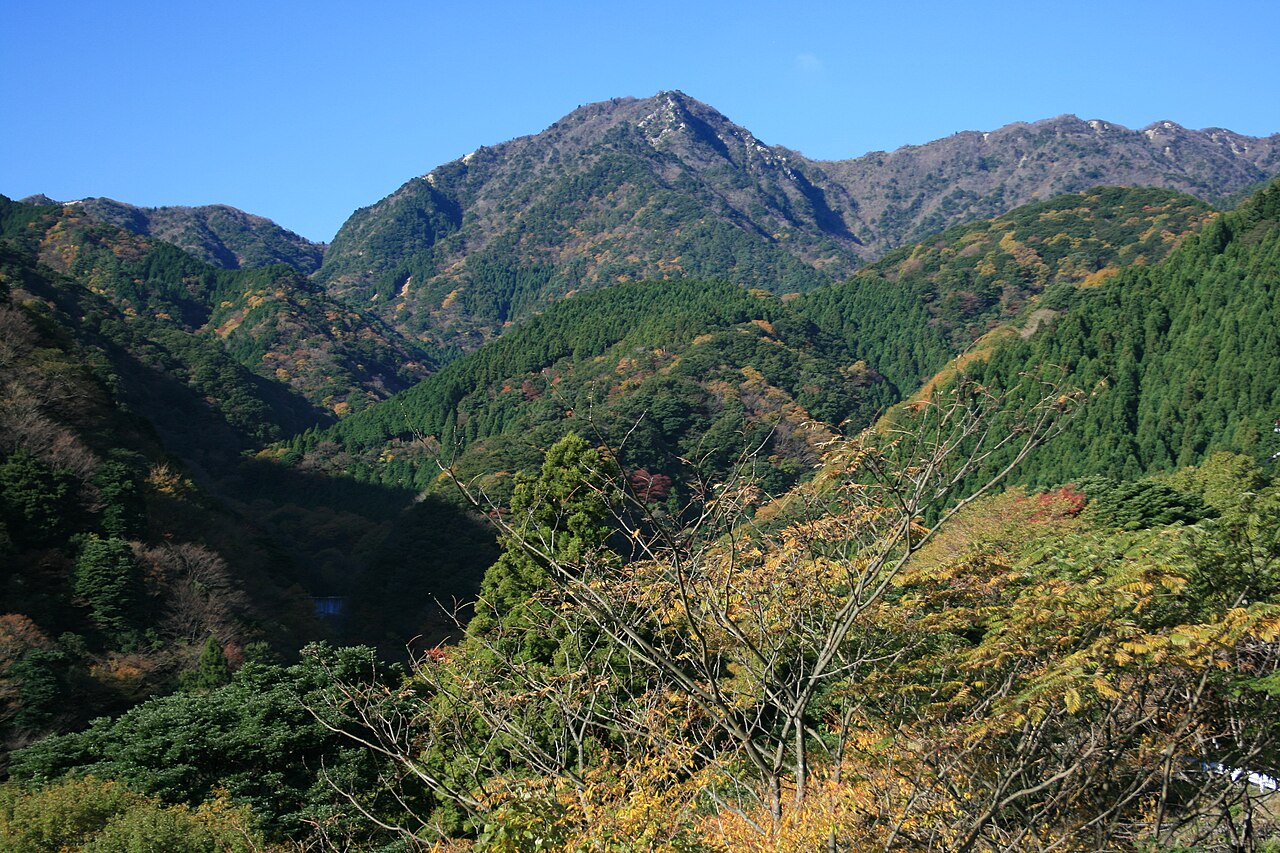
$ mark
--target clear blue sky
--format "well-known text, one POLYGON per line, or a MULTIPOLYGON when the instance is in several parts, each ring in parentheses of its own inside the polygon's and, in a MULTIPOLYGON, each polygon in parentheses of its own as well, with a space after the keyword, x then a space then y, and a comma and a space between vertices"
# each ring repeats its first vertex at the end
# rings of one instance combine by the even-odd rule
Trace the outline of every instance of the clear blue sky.
POLYGON ((1138 127, 1166 118, 1194 128, 1219 126, 1255 136, 1280 132, 1280 1, 1245 0, 1219 5, 1181 0, 1084 2, 654 2, 358 2, 0 0, 0 193, 18 198, 41 191, 58 200, 104 195, 143 206, 226 203, 266 216, 311 239, 328 240, 353 209, 374 203, 406 180, 479 147, 539 131, 581 103, 676 88, 710 104, 770 144, 782 144, 826 160, 925 142, 964 129, 980 130, 1067 113, 1138 127))

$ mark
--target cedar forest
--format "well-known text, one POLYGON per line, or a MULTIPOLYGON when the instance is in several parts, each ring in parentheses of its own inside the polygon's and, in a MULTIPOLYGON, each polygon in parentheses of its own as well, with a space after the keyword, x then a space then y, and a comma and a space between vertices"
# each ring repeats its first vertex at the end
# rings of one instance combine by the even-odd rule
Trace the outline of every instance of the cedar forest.
POLYGON ((1280 182, 1276 139, 1254 140, 1255 162, 1202 157, 1146 175, 1140 134, 1110 127, 1114 142, 1065 118, 1009 131, 964 175, 932 171, 916 186, 888 154, 824 165, 763 144, 685 95, 588 105, 543 132, 449 163, 354 216, 327 248, 229 208, 143 210, 108 200, 0 199, 0 546, 0 849, 16 851, 820 851, 1280 851, 1280 182), (1034 194, 1013 164, 1044 176, 1034 194))

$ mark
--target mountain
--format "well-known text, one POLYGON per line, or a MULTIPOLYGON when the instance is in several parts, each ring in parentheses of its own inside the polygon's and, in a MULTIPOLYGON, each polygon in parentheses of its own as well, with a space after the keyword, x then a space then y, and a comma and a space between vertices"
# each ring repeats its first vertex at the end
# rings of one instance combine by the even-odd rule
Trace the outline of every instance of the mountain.
MULTIPOLYGON (((520 175, 497 149, 407 191, 387 210, 366 212, 337 265, 315 281, 286 266, 221 271, 167 243, 94 219, 79 205, 0 204, 0 776, 0 847, 121 849, 144 837, 175 850, 226 829, 227 845, 388 849, 422 840, 491 850, 520 838, 547 849, 587 849, 610 837, 684 849, 887 849, 904 846, 1213 849, 1275 844, 1280 828, 1260 791, 1274 781, 1280 592, 1280 484, 1269 471, 1280 399, 1280 181, 1223 214, 1173 189, 1100 187, 1044 199, 889 250, 835 284, 805 278, 805 294, 775 293, 734 280, 557 278, 629 251, 642 271, 693 228, 692 260, 712 270, 722 249, 746 282, 817 269, 823 250, 860 264, 883 212, 835 227, 813 198, 838 199, 837 167, 789 160, 755 186, 736 186, 723 163, 769 159, 683 96, 587 107, 558 139, 581 142, 594 171, 529 138, 520 175), (981 494, 1011 441, 1034 432, 1013 398, 1029 377, 1062 376, 1047 396, 1054 419, 1080 405, 1067 430, 1014 474, 1042 489, 981 494), (290 670, 264 664, 262 642, 288 651, 315 637, 354 639, 397 651, 418 634, 408 667, 382 665, 372 649, 311 645, 290 670), (925 379, 954 406, 896 406, 878 431, 843 440, 829 424, 855 432, 925 379), (489 522, 446 501, 438 459, 492 504, 489 522), (762 222, 795 222, 789 240, 763 239, 728 213, 760 203, 762 222), (450 360, 410 342, 394 327, 482 346, 450 360), (461 638, 430 612, 451 599, 460 615, 482 590, 488 599, 461 638), (582 245, 546 242, 560 227, 582 245), (315 598, 346 614, 318 616, 315 598)), ((1024 170, 1059 168, 1033 156, 1070 142, 1072 121, 1018 156, 1024 170)), ((1266 141, 1230 137, 1243 162, 1267 169, 1266 141)), ((1214 150, 1193 134, 1167 154, 1214 150)))
POLYGON ((824 168, 858 203, 862 214, 875 225, 878 253, 966 221, 995 216, 1023 204, 1101 185, 1158 187, 1184 192, 1215 203, 1252 188, 1280 172, 1280 133, 1263 138, 1246 137, 1223 129, 1190 130, 1168 120, 1135 131, 1116 124, 1066 115, 1032 123, 1014 123, 990 132, 967 131, 919 146, 906 146, 890 153, 875 152, 855 159, 824 163, 824 168))
POLYGON ((982 133, 968 132, 935 142, 843 161, 818 162, 781 146, 769 146, 710 107, 679 92, 664 92, 648 99, 617 99, 581 107, 540 133, 482 149, 411 180, 385 199, 354 214, 335 237, 317 277, 333 294, 373 310, 408 334, 472 349, 517 320, 573 292, 641 279, 716 278, 780 293, 803 291, 844 278, 868 260, 955 224, 995 216, 1038 199, 1106 184, 1158 186, 1216 200, 1247 189, 1280 171, 1280 137, 1249 138, 1223 130, 1191 131, 1165 121, 1140 131, 1069 116, 982 133))
POLYGON ((441 482, 433 458, 444 457, 463 478, 479 477, 500 503, 511 486, 507 473, 535 468, 543 450, 570 431, 620 447, 624 465, 668 479, 679 496, 691 486, 689 460, 702 460, 700 475, 723 474, 747 445, 761 447, 761 477, 774 492, 789 485, 819 459, 816 448, 832 434, 818 422, 857 431, 920 384, 995 324, 1026 315, 1039 323, 1054 315, 1036 302, 1046 288, 1098 282, 1125 265, 1156 263, 1213 215, 1207 205, 1188 195, 1157 189, 1106 188, 1024 206, 1002 217, 955 227, 930 240, 892 253, 848 280, 787 299, 721 282, 674 281, 621 284, 566 299, 443 369, 411 389, 321 432, 310 431, 291 442, 304 468, 346 473, 398 487, 452 491, 452 483, 441 482))
POLYGON ((269 394, 296 396, 295 409, 311 408, 290 418, 286 433, 360 409, 412 384, 432 370, 436 356, 407 340, 376 317, 342 304, 297 271, 279 264, 261 269, 219 270, 169 244, 98 220, 82 205, 33 207, 0 200, 7 210, 27 209, 21 228, 9 228, 9 236, 28 253, 111 301, 134 326, 161 329, 164 336, 179 332, 216 349, 271 383, 269 394))
POLYGON ((677 92, 644 100, 625 99, 582 107, 541 133, 479 150, 411 181, 378 204, 356 212, 337 234, 318 277, 333 291, 363 305, 375 305, 401 325, 417 331, 478 343, 509 322, 575 291, 631 280, 718 277, 779 292, 807 289, 857 267, 860 225, 838 213, 850 203, 822 173, 784 149, 769 147, 710 108, 677 92))
MULTIPOLYGON (((213 205, 193 207, 171 206, 144 208, 106 198, 88 198, 65 203, 79 208, 94 221, 115 226, 177 246, 195 257, 221 269, 259 268, 283 263, 305 274, 310 274, 320 268, 325 245, 313 243, 265 218, 225 205, 213 205)), ((55 205, 60 203, 45 196, 33 196, 20 201, 34 204, 55 205)))

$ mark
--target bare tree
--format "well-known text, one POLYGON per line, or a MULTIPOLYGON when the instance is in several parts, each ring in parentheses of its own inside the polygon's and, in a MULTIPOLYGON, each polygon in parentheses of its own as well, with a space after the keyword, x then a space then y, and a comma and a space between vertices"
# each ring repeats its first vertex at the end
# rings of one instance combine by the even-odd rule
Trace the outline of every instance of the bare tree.
POLYGON ((1254 850, 1269 808, 1231 775, 1241 768, 1270 767, 1278 728, 1267 720, 1264 689, 1237 689, 1222 673, 1267 679, 1276 673, 1280 614, 1237 598, 1212 618, 1138 618, 1176 602, 1185 577, 1150 561, 1134 576, 1099 561, 1079 583, 1032 583, 1018 596, 1002 597, 1004 627, 979 641, 934 642, 955 589, 997 588, 1008 571, 998 557, 957 551, 957 566, 930 581, 918 556, 948 526, 962 520, 1031 452, 1065 428, 1081 396, 1031 376, 1004 395, 965 380, 859 436, 831 440, 813 480, 777 500, 761 492, 752 473, 759 451, 749 447, 734 470, 715 481, 689 477, 692 499, 680 514, 650 501, 645 478, 627 477, 616 456, 575 437, 556 446, 540 476, 518 483, 510 507, 495 507, 466 483, 457 486, 496 523, 507 551, 488 579, 465 643, 425 655, 400 687, 338 680, 321 715, 387 760, 387 786, 413 779, 432 804, 375 819, 421 844, 457 832, 449 808, 482 828, 519 825, 548 848, 566 842, 564 809, 574 808, 582 838, 599 832, 602 771, 616 798, 621 775, 682 814, 713 824, 728 847, 1021 851, 1124 849, 1146 842, 1254 850))
MULTIPOLYGON (((415 687, 432 702, 450 704, 453 729, 424 731, 374 697, 350 689, 335 698, 335 709, 354 710, 364 742, 443 798, 480 817, 494 802, 489 789, 515 765, 580 782, 595 749, 646 750, 681 742, 699 766, 712 767, 743 797, 760 797, 774 825, 807 798, 812 748, 838 752, 844 747, 817 730, 826 724, 819 709, 837 684, 868 668, 888 665, 899 652, 899 639, 864 623, 907 562, 955 513, 1000 482, 1026 455, 1061 430, 1077 399, 1052 384, 1027 376, 1027 384, 1004 396, 969 381, 904 410, 895 424, 831 442, 822 468, 812 483, 767 508, 751 474, 757 456, 749 450, 726 479, 695 484, 693 500, 678 517, 661 513, 632 489, 615 457, 593 449, 557 463, 570 468, 559 487, 529 494, 505 512, 459 481, 463 494, 494 520, 507 546, 538 576, 520 619, 503 621, 514 606, 510 601, 481 601, 476 609, 486 630, 471 633, 462 666, 427 660, 415 670, 415 687), (578 541, 584 513, 595 512, 628 542, 612 549, 578 541), (448 781, 422 758, 447 741, 455 776, 448 781), (479 657, 502 676, 486 684, 467 679, 479 657), (541 661, 525 653, 532 635, 555 639, 541 661), (674 699, 685 710, 677 724, 656 710, 674 699), (469 780, 455 775, 469 761, 469 780)), ((721 803, 745 815, 759 803, 721 803)), ((428 821, 406 831, 417 837, 428 821)))
POLYGON ((913 405, 904 424, 831 443, 823 469, 813 484, 792 494, 775 513, 790 523, 765 526, 754 509, 761 499, 746 466, 723 482, 711 484, 682 519, 661 518, 608 477, 584 478, 584 483, 602 482, 601 504, 612 508, 615 525, 628 531, 639 557, 622 568, 593 554, 577 562, 557 558, 554 541, 529 539, 530 527, 499 515, 498 524, 545 567, 548 576, 601 633, 695 706, 707 725, 731 747, 728 756, 707 756, 726 766, 743 760, 758 777, 774 821, 782 819, 785 787, 797 805, 805 798, 816 704, 829 686, 859 669, 884 665, 894 653, 857 630, 861 619, 884 595, 903 566, 956 512, 1000 482, 1025 456, 1058 431, 1075 400, 1050 384, 1012 419, 1007 398, 965 381, 940 397, 913 405))

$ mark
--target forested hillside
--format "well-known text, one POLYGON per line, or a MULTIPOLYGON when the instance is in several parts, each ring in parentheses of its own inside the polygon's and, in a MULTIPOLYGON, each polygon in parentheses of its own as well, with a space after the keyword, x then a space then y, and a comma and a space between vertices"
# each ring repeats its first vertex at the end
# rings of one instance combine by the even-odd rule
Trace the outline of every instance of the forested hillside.
MULTIPOLYGON (((1047 288, 1058 284, 1093 286, 1123 267, 1157 263, 1211 215, 1208 206, 1187 196, 1158 189, 1102 188, 1027 205, 993 220, 955 227, 916 245, 893 252, 844 282, 806 294, 795 305, 798 311, 844 339, 852 351, 908 393, 921 385, 950 359, 996 325, 1019 315, 1047 288)), ((1032 327, 1054 314, 1042 307, 1026 319, 1032 327)))
POLYGON ((1092 397, 1071 433, 1053 448, 1029 459, 1020 476, 1030 483, 1051 484, 1090 474, 1125 479, 1196 463, 1215 451, 1233 450, 1264 459, 1276 450, 1272 428, 1280 413, 1280 296, 1280 185, 1273 184, 1231 212, 1214 219, 1157 266, 1130 266, 1093 288, 1056 287, 1047 292, 1041 304, 1058 315, 1034 336, 1009 340, 969 368, 980 381, 1002 386, 1033 365, 1056 365, 1067 381, 1092 397))
MULTIPOLYGON (((73 728, 104 712, 116 712, 195 677, 204 644, 238 664, 248 649, 289 657, 307 640, 351 631, 367 639, 389 639, 393 651, 432 621, 432 596, 467 595, 492 557, 492 535, 451 508, 425 502, 401 518, 413 495, 285 475, 244 455, 316 422, 317 409, 283 382, 251 372, 225 345, 236 337, 201 333, 210 300, 268 280, 283 291, 297 275, 285 270, 223 274, 167 246, 102 226, 80 227, 55 210, 6 202, 0 212, 0 282, 4 303, 3 416, 0 420, 0 545, 5 551, 6 657, 0 664, 0 734, 8 747, 49 731, 73 728), (356 586, 374 600, 354 600, 342 621, 317 619, 313 597, 346 596, 356 586), (396 577, 415 595, 397 599, 388 589, 396 577), (66 273, 39 262, 34 249, 42 248, 66 273), (404 617, 380 605, 393 598, 404 617)), ((278 295, 306 307, 307 290, 278 295)))
POLYGON ((495 500, 504 501, 511 472, 530 469, 557 438, 574 431, 619 448, 625 465, 675 485, 674 501, 684 494, 693 470, 724 472, 746 448, 757 449, 770 489, 777 494, 810 469, 830 431, 801 425, 818 423, 854 431, 868 424, 992 326, 1018 316, 1033 327, 1055 313, 1035 305, 1040 293, 1052 285, 1094 285, 1125 265, 1156 263, 1211 214, 1206 206, 1187 196, 1160 190, 1108 189, 1027 206, 994 221, 960 227, 890 257, 846 281, 788 301, 724 283, 660 282, 622 285, 573 297, 450 366, 412 390, 324 432, 309 432, 291 442, 288 460, 377 482, 452 492, 454 487, 439 471, 437 458, 465 478, 482 477, 495 500))
POLYGON ((260 541, 252 525, 211 501, 168 448, 193 450, 192 465, 223 464, 239 452, 248 436, 273 429, 269 402, 253 396, 247 371, 198 347, 152 341, 128 324, 108 303, 0 243, 0 320, 3 324, 3 358, 0 362, 0 547, 3 551, 3 658, 0 662, 0 732, 7 750, 49 732, 79 727, 98 714, 119 712, 198 673, 200 648, 215 637, 210 666, 238 663, 256 647, 289 648, 316 630, 307 603, 285 593, 297 580, 296 569, 260 541), (209 404, 205 395, 227 400, 221 407, 209 404), (146 421, 143 411, 169 416, 146 421))
POLYGON ((129 323, 172 339, 173 332, 211 350, 223 351, 263 379, 264 393, 298 397, 294 413, 285 427, 286 434, 358 409, 422 379, 434 364, 433 356, 366 313, 343 306, 295 270, 278 265, 256 270, 221 271, 170 245, 98 221, 79 206, 64 207, 19 205, 4 199, 6 217, 22 224, 6 228, 4 234, 19 249, 78 281, 119 308, 129 323))
MULTIPOLYGON (((137 798, 66 821, 68 838, 113 837, 112 816, 165 808, 204 810, 206 831, 234 831, 287 848, 321 838, 353 849, 458 847, 477 850, 578 849, 606 838, 663 849, 920 849, 1022 850, 1047 842, 1078 850, 1225 849, 1245 831, 1262 842, 1278 833, 1268 796, 1231 775, 1273 773, 1280 734, 1269 708, 1275 702, 1278 486, 1253 460, 1224 453, 1166 480, 1134 483, 1146 500, 1111 500, 1067 487, 1037 494, 1014 490, 974 503, 929 534, 899 523, 928 506, 969 456, 928 438, 910 449, 861 439, 831 447, 841 486, 774 528, 751 523, 749 488, 708 495, 693 527, 636 531, 642 556, 623 565, 610 530, 631 513, 613 468, 587 442, 571 437, 554 447, 539 475, 521 478, 512 499, 504 555, 486 582, 485 612, 461 644, 423 655, 407 673, 377 664, 368 649, 309 648, 301 668, 242 667, 230 685, 149 702, 117 719, 18 752, 11 782, 0 801, 0 837, 10 842, 40 837, 38 816, 73 797, 113 803, 93 778, 121 779, 137 798), (1152 512, 1152 495, 1175 496, 1179 514, 1152 512), (933 454, 938 469, 920 478, 915 450, 933 454)), ((941 438, 969 436, 993 410, 956 408, 939 398, 941 438)))
MULTIPOLYGON (((831 431, 809 423, 866 423, 895 399, 895 391, 876 374, 850 358, 840 340, 822 334, 774 296, 723 283, 681 282, 628 284, 569 299, 475 353, 454 362, 420 385, 333 428, 294 439, 287 457, 301 453, 304 466, 422 490, 442 479, 436 457, 464 477, 484 476, 495 499, 504 501, 511 473, 536 467, 546 447, 573 430, 616 447, 627 467, 664 484, 653 495, 667 499, 673 480, 688 479, 688 464, 705 475, 727 471, 748 447, 756 453, 775 492, 785 488, 818 460, 818 447, 831 431)), ((683 482, 669 498, 677 502, 691 483, 683 482)), ((438 486, 451 494, 454 486, 443 480, 438 486)))

